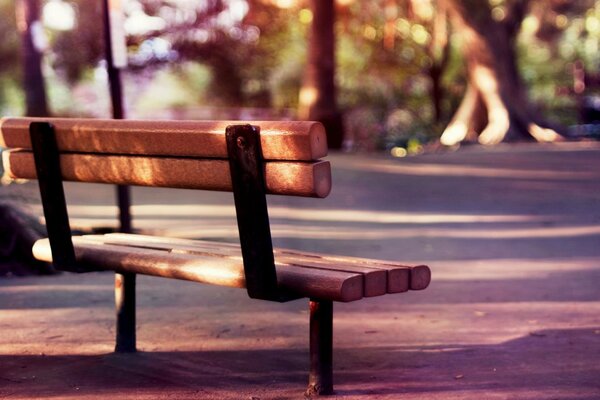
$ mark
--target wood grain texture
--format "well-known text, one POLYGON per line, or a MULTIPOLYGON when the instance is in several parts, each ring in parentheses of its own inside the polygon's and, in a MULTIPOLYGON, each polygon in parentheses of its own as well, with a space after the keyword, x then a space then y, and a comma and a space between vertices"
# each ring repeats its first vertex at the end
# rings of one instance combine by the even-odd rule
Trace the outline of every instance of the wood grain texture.
MULTIPOLYGON (((232 191, 228 160, 182 158, 79 154, 61 154, 60 159, 63 179, 73 181, 180 188, 226 191, 232 191)), ((272 194, 313 197, 326 197, 331 189, 331 168, 328 161, 298 162, 271 161, 265 163, 265 179, 267 193, 272 194)), ((32 152, 21 150, 9 150, 2 153, 4 170, 13 178, 36 179, 36 171, 32 152)))
MULTIPOLYGON (((106 244, 75 236, 73 239, 77 262, 95 269, 111 270, 122 273, 128 272, 177 279, 187 280, 216 285, 243 288, 245 284, 242 261, 216 255, 206 255, 174 253, 162 250, 106 244)), ((278 283, 282 290, 308 297, 344 302, 354 301, 363 297, 363 278, 362 274, 299 267, 291 265, 276 263, 278 283)), ((52 262, 52 256, 48 239, 43 239, 36 242, 33 248, 34 257, 41 261, 52 262)))
MULTIPOLYGON (((386 271, 387 293, 399 293, 411 290, 423 290, 428 286, 431 280, 431 272, 428 266, 423 265, 409 266, 391 261, 321 254, 278 248, 274 248, 275 259, 281 262, 335 270, 343 270, 366 273, 373 271, 386 271)), ((213 253, 234 255, 239 254, 239 245, 235 244, 200 240, 161 237, 155 236, 114 233, 103 235, 89 235, 89 237, 102 242, 152 248, 169 249, 174 252, 186 252, 213 253)))
MULTIPOLYGON (((130 237, 113 237, 109 235, 84 235, 84 239, 107 244, 166 251, 176 254, 190 254, 204 256, 227 257, 241 262, 242 258, 241 251, 239 246, 220 246, 220 242, 204 242, 206 246, 198 245, 172 244, 158 241, 150 242, 139 240, 131 240, 131 237, 138 235, 126 235, 130 237)), ((303 260, 278 254, 275 249, 275 259, 278 264, 306 268, 310 268, 333 271, 338 271, 362 274, 364 278, 364 297, 371 297, 383 295, 387 292, 387 275, 386 271, 380 269, 366 268, 359 265, 354 265, 334 264, 310 260, 303 260)))
POLYGON ((267 160, 285 160, 306 161, 319 159, 327 155, 327 145, 325 129, 319 122, 303 121, 170 121, 75 119, 54 118, 5 118, 0 120, 0 147, 30 149, 29 124, 35 121, 51 122, 55 128, 59 151, 71 152, 152 155, 227 158, 225 131, 227 126, 237 124, 250 124, 260 127, 263 158, 267 160))

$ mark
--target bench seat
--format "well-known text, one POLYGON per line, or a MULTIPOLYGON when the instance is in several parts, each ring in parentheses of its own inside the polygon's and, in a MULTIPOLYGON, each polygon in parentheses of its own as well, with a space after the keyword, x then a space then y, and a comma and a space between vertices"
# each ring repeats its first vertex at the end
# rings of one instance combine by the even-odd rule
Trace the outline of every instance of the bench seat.
MULTIPOLYGON (((99 270, 111 270, 122 273, 126 272, 165 277, 240 288, 245 288, 243 261, 239 245, 212 241, 180 239, 128 234, 74 236, 73 241, 77 262, 99 270)), ((423 265, 411 267, 388 261, 318 254, 286 249, 274 248, 278 286, 284 291, 296 294, 300 297, 308 297, 334 301, 349 302, 364 298, 427 288, 430 280, 430 269, 423 265)), ((49 239, 37 241, 33 249, 34 256, 41 261, 52 262, 52 256, 49 239)))

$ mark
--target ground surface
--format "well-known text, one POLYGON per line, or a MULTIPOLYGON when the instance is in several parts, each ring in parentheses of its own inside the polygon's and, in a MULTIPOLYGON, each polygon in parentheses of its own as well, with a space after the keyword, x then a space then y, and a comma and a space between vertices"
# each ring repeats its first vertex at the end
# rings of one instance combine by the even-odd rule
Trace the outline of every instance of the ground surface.
MULTIPOLYGON (((333 155, 335 189, 327 200, 270 198, 274 238, 277 245, 330 253, 430 263, 434 279, 428 290, 335 305, 334 372, 338 399, 600 399, 600 145, 572 144, 557 146, 500 147, 492 150, 470 149, 456 153, 403 159, 333 155)), ((0 282, 0 398, 167 399, 301 399, 306 382, 308 317, 306 300, 281 305, 248 300, 244 291, 148 277, 138 278, 138 336, 140 352, 133 355, 113 355, 112 275, 105 273, 5 279, 0 282)), ((137 188, 134 192, 135 227, 176 236, 235 240, 235 227, 229 194, 137 188)), ((105 186, 68 185, 74 226, 113 225, 113 189, 105 186)), ((36 186, 30 184, 1 188, 3 195, 30 197, 36 186)))

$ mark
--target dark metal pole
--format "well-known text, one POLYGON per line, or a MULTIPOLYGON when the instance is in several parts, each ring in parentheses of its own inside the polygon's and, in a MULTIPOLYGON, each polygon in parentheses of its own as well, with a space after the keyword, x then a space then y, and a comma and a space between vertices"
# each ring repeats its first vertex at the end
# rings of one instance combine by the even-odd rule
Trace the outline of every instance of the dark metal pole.
POLYGON ((116 321, 116 340, 115 351, 123 353, 132 352, 136 352, 136 331, 135 327, 136 321, 136 310, 135 279, 136 275, 132 273, 123 273, 125 274, 115 273, 115 295, 116 321))
MULTIPOLYGON (((106 65, 109 83, 111 101, 112 105, 112 114, 114 119, 124 119, 124 114, 122 88, 120 69, 115 67, 114 64, 112 44, 110 22, 109 0, 103 0, 104 11, 103 15, 105 43, 105 51, 106 65)), ((131 233, 132 229, 131 223, 130 204, 130 195, 128 186, 117 186, 117 196, 119 211, 120 231, 126 233, 131 233)))
POLYGON ((310 367, 308 388, 306 392, 306 396, 319 395, 326 395, 333 394, 332 350, 333 326, 333 302, 329 301, 310 299, 310 367))
MULTIPOLYGON (((117 322, 116 327, 116 341, 115 352, 136 352, 136 335, 135 326, 136 322, 135 305, 136 274, 123 274, 115 273, 115 301, 117 322)), ((112 106, 113 119, 123 119, 124 115, 122 99, 122 88, 120 70, 114 66, 111 35, 109 0, 103 0, 103 15, 105 47, 105 54, 112 106)), ((120 232, 131 233, 132 229, 130 209, 130 192, 128 186, 117 186, 117 199, 119 211, 120 232)))

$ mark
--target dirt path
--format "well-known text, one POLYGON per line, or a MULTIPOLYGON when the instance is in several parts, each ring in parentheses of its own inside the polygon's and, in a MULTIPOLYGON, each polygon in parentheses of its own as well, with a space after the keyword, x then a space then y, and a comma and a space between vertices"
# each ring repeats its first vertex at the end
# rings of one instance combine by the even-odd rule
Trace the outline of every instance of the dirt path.
MULTIPOLYGON (((270 198, 274 239, 277 245, 331 253, 430 263, 434 281, 427 291, 374 298, 351 304, 336 304, 334 326, 334 374, 338 399, 600 399, 600 145, 571 144, 558 146, 499 147, 492 150, 470 149, 453 154, 431 155, 399 160, 380 157, 334 155, 334 191, 327 200, 270 198)), ((4 279, 0 284, 0 398, 155 399, 301 399, 306 382, 308 317, 305 300, 280 305, 248 300, 244 291, 147 277, 138 279, 138 335, 140 354, 113 355, 112 275, 106 273, 4 279)), ((183 237, 206 237, 235 241, 234 217, 228 194, 138 188, 134 189, 136 228, 183 237)), ((115 223, 111 188, 98 185, 67 185, 74 226, 109 226, 115 223)), ((0 189, 29 198, 36 188, 29 184, 0 189)))

